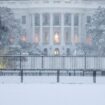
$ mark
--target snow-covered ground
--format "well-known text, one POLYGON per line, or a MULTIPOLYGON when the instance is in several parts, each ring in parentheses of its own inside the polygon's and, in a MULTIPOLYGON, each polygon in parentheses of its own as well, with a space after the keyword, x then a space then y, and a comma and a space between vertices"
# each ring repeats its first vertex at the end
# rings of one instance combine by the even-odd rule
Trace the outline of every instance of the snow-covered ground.
MULTIPOLYGON (((66 84, 93 84, 93 77, 87 76, 88 77, 84 76, 86 77, 78 76, 60 76, 59 81, 59 83, 66 84)), ((57 83, 57 76, 24 76, 23 79, 23 83, 28 84, 32 84, 30 83, 34 84, 39 83, 45 84, 43 83, 49 83, 53 84, 57 83)), ((21 82, 21 77, 19 76, 0 76, 0 84, 18 84, 16 83, 20 84, 21 82)), ((97 76, 96 80, 96 84, 105 84, 105 77, 99 77, 97 76)))
POLYGON ((3 84, 1 85, 0 86, 0 105, 105 105, 105 85, 96 85, 98 84, 91 85, 75 84, 3 84))

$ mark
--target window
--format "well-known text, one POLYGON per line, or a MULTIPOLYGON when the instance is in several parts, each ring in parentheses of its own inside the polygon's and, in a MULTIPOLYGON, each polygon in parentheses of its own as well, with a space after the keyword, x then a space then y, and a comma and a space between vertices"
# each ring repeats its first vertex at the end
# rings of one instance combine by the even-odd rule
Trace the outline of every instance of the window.
POLYGON ((64 29, 64 34, 65 42, 66 44, 70 44, 71 40, 71 28, 69 27, 68 29, 68 27, 64 29))
POLYGON ((46 47, 44 50, 44 55, 48 55, 48 51, 46 47))
POLYGON ((54 42, 55 44, 59 44, 60 43, 60 39, 59 32, 56 32, 54 35, 54 42))
POLYGON ((74 35, 80 36, 79 35, 79 27, 74 27, 74 35))
POLYGON ((54 53, 55 56, 60 55, 60 52, 58 48, 55 48, 54 53))
POLYGON ((74 17, 74 26, 78 26, 79 24, 79 18, 78 14, 75 14, 74 17))
POLYGON ((77 44, 78 43, 80 42, 79 33, 79 27, 74 27, 74 32, 73 43, 77 44))
POLYGON ((66 51, 67 55, 70 55, 70 49, 68 47, 66 51))
POLYGON ((91 16, 87 16, 87 23, 90 24, 91 22, 91 16))
POLYGON ((43 29, 43 42, 44 44, 48 44, 49 43, 50 33, 50 28, 46 28, 48 27, 44 28, 43 29))
POLYGON ((59 14, 54 14, 53 17, 53 25, 55 26, 59 26, 61 23, 61 15, 59 14))
POLYGON ((43 24, 44 26, 49 25, 50 25, 50 16, 47 12, 46 14, 43 14, 43 24))
POLYGON ((26 16, 22 16, 22 24, 26 24, 26 16))
POLYGON ((40 26, 40 16, 37 12, 35 15, 35 26, 40 26))
POLYGON ((35 31, 34 42, 35 44, 39 44, 40 40, 40 28, 36 28, 35 31))
POLYGON ((71 23, 71 14, 68 13, 64 15, 64 25, 69 25, 70 27, 71 23))
POLYGON ((39 39, 40 41, 39 36, 36 32, 34 39, 35 44, 39 44, 39 39))
POLYGON ((60 44, 61 39, 60 36, 61 32, 60 28, 54 28, 54 33, 53 38, 54 44, 60 44))
POLYGON ((27 40, 27 36, 26 35, 22 35, 20 39, 21 39, 22 42, 26 42, 27 40))

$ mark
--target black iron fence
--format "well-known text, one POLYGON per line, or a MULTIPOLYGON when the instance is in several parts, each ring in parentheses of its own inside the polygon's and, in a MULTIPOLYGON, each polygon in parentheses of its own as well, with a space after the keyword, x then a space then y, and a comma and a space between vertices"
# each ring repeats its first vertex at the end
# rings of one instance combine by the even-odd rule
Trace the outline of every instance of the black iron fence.
POLYGON ((60 80, 60 76, 89 76, 93 77, 93 82, 96 83, 96 77, 99 76, 105 76, 105 57, 101 56, 31 56, 27 55, 27 56, 20 55, 14 56, 6 55, 4 56, 0 56, 0 76, 20 76, 21 78, 21 82, 23 82, 24 78, 24 76, 56 76, 57 78, 57 82, 61 81, 60 80))

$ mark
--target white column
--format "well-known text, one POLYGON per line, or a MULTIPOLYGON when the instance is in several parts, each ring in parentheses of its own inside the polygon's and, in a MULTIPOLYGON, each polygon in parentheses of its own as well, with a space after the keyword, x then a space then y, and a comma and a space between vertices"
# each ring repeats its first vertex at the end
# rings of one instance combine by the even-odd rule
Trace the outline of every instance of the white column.
POLYGON ((65 43, 64 39, 65 41, 64 34, 64 13, 62 13, 61 16, 61 32, 60 43, 61 41, 60 45, 61 43, 60 54, 61 54, 65 53, 63 52, 63 48, 65 44, 65 43))
MULTIPOLYGON (((31 31, 32 34, 32 38, 31 36, 32 40, 31 43, 36 43, 34 42, 35 34, 35 17, 34 19, 35 15, 33 12, 31 15, 31 27, 32 33, 31 31)), ((34 68, 34 59, 33 58, 29 60, 31 60, 31 68, 34 68)))
POLYGON ((43 36, 42 33, 43 35, 42 30, 42 13, 40 13, 40 45, 44 44, 43 43, 43 36))
POLYGON ((74 14, 71 14, 71 39, 73 45, 74 33, 74 14))
POLYGON ((86 38, 86 15, 84 14, 82 14, 81 19, 82 17, 81 25, 82 29, 81 27, 82 31, 80 32, 82 33, 81 40, 83 42, 85 42, 86 38))
POLYGON ((64 14, 62 12, 61 17, 61 45, 63 46, 65 44, 64 41, 64 14))
POLYGON ((49 42, 52 47, 53 45, 53 15, 54 14, 50 13, 50 39, 49 37, 50 41, 51 42, 49 42))
POLYGON ((31 21, 32 33, 32 42, 33 44, 34 40, 33 38, 35 37, 35 21, 34 14, 31 14, 31 21))
POLYGON ((81 19, 81 14, 79 14, 79 28, 78 26, 79 30, 79 38, 81 43, 81 41, 82 35, 81 30, 82 24, 81 26, 82 22, 81 24, 82 19, 81 21, 82 17, 81 19))
POLYGON ((32 18, 31 20, 31 14, 28 13, 26 16, 27 16, 27 20, 26 18, 27 23, 26 21, 27 25, 26 30, 28 42, 32 42, 32 27, 31 22, 32 18))

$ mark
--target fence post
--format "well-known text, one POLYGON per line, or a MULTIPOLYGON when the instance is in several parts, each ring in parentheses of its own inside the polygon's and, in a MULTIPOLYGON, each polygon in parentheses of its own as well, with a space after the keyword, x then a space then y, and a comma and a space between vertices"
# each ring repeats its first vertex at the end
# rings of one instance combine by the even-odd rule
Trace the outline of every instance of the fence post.
POLYGON ((74 68, 74 76, 76 76, 76 72, 74 68))
POLYGON ((42 55, 42 70, 43 68, 43 59, 44 59, 42 55))
POLYGON ((57 83, 59 83, 60 71, 61 70, 57 70, 57 83))
POLYGON ((22 84, 23 82, 23 70, 21 66, 22 66, 21 63, 22 61, 21 56, 21 51, 20 53, 20 71, 21 75, 20 73, 21 81, 22 84))
MULTIPOLYGON (((84 63, 85 63, 84 65, 84 69, 86 72, 86 54, 85 52, 84 63)), ((83 72, 83 77, 84 75, 84 70, 83 72)))
POLYGON ((65 67, 65 58, 66 57, 62 56, 62 66, 61 66, 63 70, 65 67))
POLYGON ((21 83, 23 83, 23 69, 21 69, 21 83))
POLYGON ((93 71, 93 83, 96 83, 96 71, 93 71))

